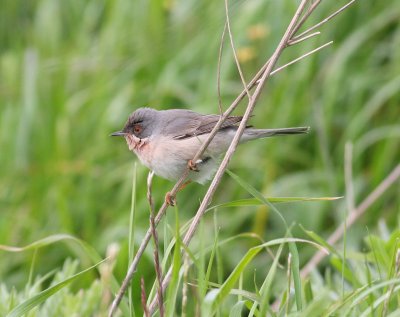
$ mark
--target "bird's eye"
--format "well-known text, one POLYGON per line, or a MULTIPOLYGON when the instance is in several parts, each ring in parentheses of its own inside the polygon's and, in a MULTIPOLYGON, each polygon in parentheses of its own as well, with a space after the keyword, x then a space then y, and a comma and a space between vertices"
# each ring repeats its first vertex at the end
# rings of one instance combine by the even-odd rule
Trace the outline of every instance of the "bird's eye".
POLYGON ((135 134, 140 134, 142 131, 142 126, 138 124, 134 125, 134 126, 133 130, 135 134))

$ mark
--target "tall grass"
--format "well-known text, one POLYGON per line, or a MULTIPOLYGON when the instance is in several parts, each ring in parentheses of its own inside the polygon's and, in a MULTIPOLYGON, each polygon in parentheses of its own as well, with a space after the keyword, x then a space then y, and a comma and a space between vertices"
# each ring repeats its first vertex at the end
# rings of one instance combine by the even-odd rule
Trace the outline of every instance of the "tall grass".
MULTIPOLYGON (((129 256, 128 246, 133 157, 123 142, 108 138, 109 133, 121 128, 129 113, 140 106, 146 105, 160 109, 185 108, 205 113, 217 113, 216 69, 220 36, 224 23, 224 6, 217 1, 55 1, 51 0, 21 1, 4 0, 0 14, 0 244, 22 246, 53 234, 66 233, 82 239, 103 255, 110 243, 119 242, 121 249, 113 272, 119 280, 125 273, 129 256)), ((343 172, 345 142, 350 141, 354 144, 353 170, 355 202, 359 203, 400 161, 400 29, 399 25, 400 9, 396 0, 383 1, 361 0, 323 29, 320 36, 286 52, 281 60, 281 64, 333 38, 334 46, 280 73, 272 79, 255 112, 252 124, 258 127, 278 127, 310 125, 313 132, 305 137, 277 138, 243 145, 229 167, 265 196, 342 196, 346 190, 343 172)), ((398 186, 388 191, 347 234, 347 260, 332 258, 324 275, 315 274, 311 282, 303 284, 304 314, 319 316, 332 303, 332 310, 358 315, 376 307, 384 312, 385 294, 394 286, 391 297, 396 298, 397 285, 393 246, 397 236, 399 195, 398 186), (344 275, 346 296, 342 297, 341 271, 343 262, 349 263, 344 275)), ((200 245, 195 240, 191 248, 196 269, 189 268, 187 278, 192 285, 199 276, 208 276, 197 293, 196 286, 189 286, 190 294, 200 294, 198 303, 214 301, 207 288, 223 285, 249 249, 269 240, 283 238, 287 232, 277 216, 265 204, 216 209, 204 218, 200 245), (232 237, 236 238, 226 248, 222 242, 232 237), (202 272, 210 262, 210 272, 202 272), (239 235, 249 231, 248 239, 239 235), (213 256, 204 252, 211 247, 213 256)), ((297 1, 230 1, 231 23, 246 79, 251 77, 276 45, 297 1)), ((272 299, 282 296, 286 286, 286 269, 281 268, 288 256, 287 248, 281 247, 279 260, 267 259, 266 253, 255 257, 240 277, 242 286, 217 309, 222 315, 252 308, 252 303, 260 301, 260 309, 269 311, 272 299), (260 286, 264 284, 272 285, 268 292, 260 286)), ((36 252, 5 253, 0 262, 0 278, 11 297, 0 296, 16 303, 16 296, 26 287, 34 257, 33 276, 44 276, 55 269, 60 270, 67 257, 78 258, 85 268, 93 264, 86 252, 72 244, 52 244, 36 252)), ((289 225, 299 223, 325 238, 342 221, 346 206, 344 201, 281 204, 279 210, 289 225)), ((134 238, 137 244, 148 225, 148 206, 145 198, 146 168, 137 165, 134 238)), ((221 78, 223 104, 227 106, 241 88, 230 51, 226 49, 223 55, 221 78)), ((180 224, 191 218, 205 189, 199 185, 192 186, 178 195, 180 224)), ((252 197, 227 175, 215 198, 215 205, 252 197)), ((154 276, 152 254, 150 249, 139 268, 132 287, 138 289, 140 275, 149 283, 154 276)), ((156 178, 153 193, 156 205, 160 204, 172 183, 156 178)), ((340 5, 336 2, 324 1, 312 21, 318 21, 340 5)), ((171 213, 162 227, 166 237, 176 236, 175 216, 171 213)), ((176 287, 167 297, 179 304, 183 277, 176 273, 176 287)), ((70 291, 86 286, 89 295, 94 275, 86 274, 70 291)), ((298 245, 300 266, 308 260, 314 249, 298 245)), ((288 297, 282 303, 281 313, 293 308, 293 291, 287 290, 288 297)), ((292 231, 296 238, 305 238, 306 234, 295 224, 292 231)), ((133 303, 140 314, 140 294, 134 292, 133 303)), ((164 265, 184 260, 176 255, 164 265)), ((188 306, 188 317, 197 307, 188 306)), ((393 310, 393 301, 389 301, 386 309, 393 310)), ((176 311, 167 305, 167 312, 176 311)))

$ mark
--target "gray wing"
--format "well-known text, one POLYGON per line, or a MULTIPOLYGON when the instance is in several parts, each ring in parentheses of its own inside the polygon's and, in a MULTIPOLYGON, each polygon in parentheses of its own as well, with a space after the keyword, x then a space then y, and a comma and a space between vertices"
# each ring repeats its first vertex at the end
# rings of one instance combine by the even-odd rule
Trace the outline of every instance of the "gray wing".
MULTIPOLYGON (((174 139, 184 139, 194 137, 211 132, 217 123, 220 117, 219 115, 204 115, 194 112, 186 110, 176 110, 166 110, 170 118, 163 129, 165 134, 172 135, 174 139)), ((238 123, 242 120, 242 116, 229 116, 222 125, 220 129, 225 129, 231 127, 236 127, 238 123)))
MULTIPOLYGON (((194 127, 191 127, 185 131, 181 131, 176 136, 175 134, 174 139, 184 139, 193 137, 198 136, 204 134, 210 133, 215 126, 219 120, 220 116, 218 115, 205 115, 196 119, 196 123, 194 127)), ((230 116, 225 120, 221 126, 220 130, 235 126, 236 127, 238 123, 242 120, 242 116, 230 116)))

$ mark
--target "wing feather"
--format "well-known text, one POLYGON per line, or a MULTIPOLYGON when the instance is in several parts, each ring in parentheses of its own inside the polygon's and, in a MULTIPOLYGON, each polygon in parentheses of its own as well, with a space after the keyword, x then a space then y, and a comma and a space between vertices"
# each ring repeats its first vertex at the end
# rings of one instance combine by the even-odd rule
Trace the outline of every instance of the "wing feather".
MULTIPOLYGON (((204 134, 210 133, 215 126, 219 120, 220 116, 218 115, 200 115, 196 113, 196 118, 191 118, 183 125, 187 128, 182 130, 176 130, 180 132, 176 136, 175 134, 174 139, 184 139, 193 137, 198 136, 204 134)), ((242 120, 242 116, 229 116, 223 123, 220 130, 236 126, 242 120)))

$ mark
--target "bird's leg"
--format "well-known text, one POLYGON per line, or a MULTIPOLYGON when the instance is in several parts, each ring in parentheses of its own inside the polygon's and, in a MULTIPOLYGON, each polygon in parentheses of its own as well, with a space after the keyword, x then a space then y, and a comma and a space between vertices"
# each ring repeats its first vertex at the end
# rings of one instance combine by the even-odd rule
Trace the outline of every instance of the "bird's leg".
MULTIPOLYGON (((165 198, 165 202, 169 205, 171 206, 175 206, 176 202, 176 195, 171 195, 171 193, 169 192, 167 192, 165 198)), ((189 180, 180 185, 177 191, 178 192, 184 189, 187 185, 191 183, 191 181, 189 180)))
MULTIPOLYGON (((173 206, 176 204, 176 195, 171 195, 170 191, 169 193, 168 191, 165 197, 165 201, 168 205, 173 206)), ((188 162, 188 166, 191 171, 199 172, 197 165, 193 160, 189 160, 188 162)), ((178 192, 184 189, 191 181, 189 180, 180 185, 180 186, 177 191, 178 192)), ((202 160, 200 160, 196 163, 198 163, 202 162, 202 160)))
POLYGON ((186 181, 179 187, 178 192, 184 189, 187 185, 191 183, 191 180, 188 180, 186 181))

